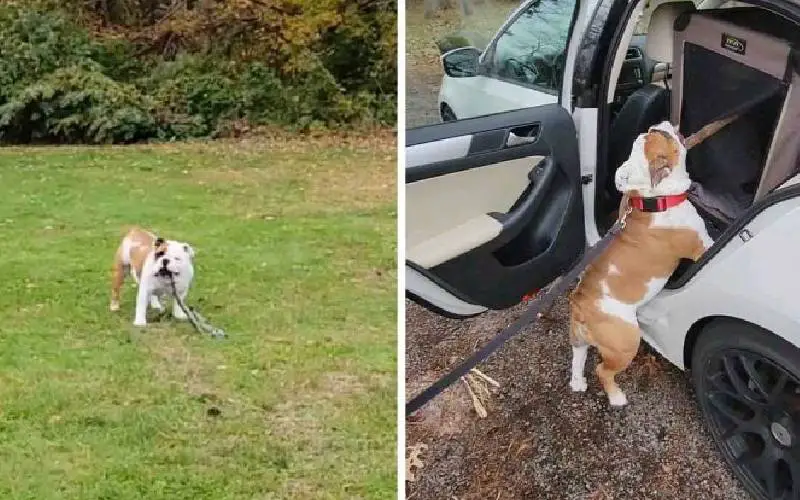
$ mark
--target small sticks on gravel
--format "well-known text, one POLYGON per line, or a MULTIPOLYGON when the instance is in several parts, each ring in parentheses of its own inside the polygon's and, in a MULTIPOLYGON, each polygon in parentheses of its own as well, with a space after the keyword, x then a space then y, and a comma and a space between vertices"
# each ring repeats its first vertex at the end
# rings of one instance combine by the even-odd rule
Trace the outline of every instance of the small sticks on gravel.
POLYGON ((488 414, 484 404, 489 398, 491 394, 487 384, 491 384, 495 388, 499 388, 500 384, 495 380, 473 367, 468 374, 461 377, 461 381, 465 384, 467 391, 471 398, 474 409, 480 418, 485 418, 488 414))

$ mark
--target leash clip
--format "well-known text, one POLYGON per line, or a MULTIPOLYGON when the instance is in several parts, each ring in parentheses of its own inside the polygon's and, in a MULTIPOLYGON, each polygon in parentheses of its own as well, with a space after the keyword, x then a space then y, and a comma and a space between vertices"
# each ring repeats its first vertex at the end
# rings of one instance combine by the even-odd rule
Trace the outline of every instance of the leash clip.
POLYGON ((620 227, 623 228, 626 226, 626 220, 628 216, 632 211, 633 209, 631 205, 630 206, 629 204, 627 208, 620 219, 620 227))
POLYGON ((622 197, 620 205, 619 215, 617 221, 619 225, 620 230, 626 226, 626 220, 629 214, 632 212, 633 208, 632 204, 630 202, 630 196, 626 191, 622 197), (626 207, 623 212, 622 207, 626 207))

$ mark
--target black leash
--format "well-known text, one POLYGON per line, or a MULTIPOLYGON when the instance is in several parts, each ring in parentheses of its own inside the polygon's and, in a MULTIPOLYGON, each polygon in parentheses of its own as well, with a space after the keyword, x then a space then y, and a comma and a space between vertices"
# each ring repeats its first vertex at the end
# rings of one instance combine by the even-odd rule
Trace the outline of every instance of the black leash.
POLYGON ((631 210, 630 206, 621 216, 607 233, 594 245, 588 248, 581 259, 564 275, 558 279, 548 291, 536 297, 525 312, 509 326, 503 330, 484 346, 450 372, 443 376, 423 391, 406 403, 406 418, 418 410, 484 360, 511 338, 516 335, 526 326, 535 322, 541 311, 549 307, 558 296, 562 295, 581 274, 590 263, 602 253, 625 226, 625 219, 631 210))
POLYGON ((223 330, 212 325, 198 312, 194 309, 185 305, 177 292, 173 274, 169 272, 170 283, 174 299, 185 314, 196 331, 200 333, 206 333, 216 338, 224 338, 226 335, 223 330))

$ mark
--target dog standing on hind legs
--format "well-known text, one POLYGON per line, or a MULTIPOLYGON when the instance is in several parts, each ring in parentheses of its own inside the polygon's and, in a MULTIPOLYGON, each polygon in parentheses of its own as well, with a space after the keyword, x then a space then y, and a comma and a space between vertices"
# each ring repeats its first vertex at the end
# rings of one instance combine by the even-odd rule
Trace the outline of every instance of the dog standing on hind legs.
MULTIPOLYGON (((130 273, 137 286, 137 296, 134 322, 134 326, 146 326, 146 312, 148 307, 164 312, 163 302, 173 294, 172 281, 174 281, 176 291, 181 300, 185 300, 194 275, 193 261, 194 251, 190 245, 184 242, 164 239, 135 226, 126 234, 117 250, 112 269, 112 278, 110 311, 120 310, 120 294, 126 273, 130 273)), ((186 319, 186 315, 175 300, 173 304, 172 316, 177 319, 186 319)))
POLYGON ((582 392, 588 389, 584 371, 589 345, 597 348, 601 361, 596 368, 596 373, 612 406, 624 406, 628 399, 615 381, 615 376, 628 367, 638 351, 641 334, 636 314, 638 309, 661 291, 682 258, 697 260, 713 243, 699 214, 685 195, 692 183, 686 170, 686 147, 674 127, 667 121, 652 127, 635 140, 629 159, 619 167, 615 175, 616 188, 624 194, 619 216, 624 217, 625 226, 604 252, 587 267, 578 285, 570 296, 570 342, 573 354, 570 384, 571 391, 582 392))

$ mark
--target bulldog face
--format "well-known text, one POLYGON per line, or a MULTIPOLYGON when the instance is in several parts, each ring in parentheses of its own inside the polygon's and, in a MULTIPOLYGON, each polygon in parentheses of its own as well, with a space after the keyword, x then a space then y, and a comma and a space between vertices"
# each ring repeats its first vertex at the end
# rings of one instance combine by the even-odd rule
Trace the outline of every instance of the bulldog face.
POLYGON ((154 262, 155 276, 179 276, 186 273, 192 266, 194 251, 190 245, 184 242, 169 240, 164 240, 159 238, 155 243, 154 262))
POLYGON ((689 189, 691 181, 686 170, 686 150, 681 137, 670 122, 666 121, 649 128, 648 132, 640 135, 634 142, 630 156, 627 161, 622 164, 615 174, 615 182, 617 189, 621 192, 637 191, 643 196, 653 196, 683 193, 689 189))
POLYGON ((655 188, 658 184, 671 174, 673 170, 679 165, 680 160, 681 146, 677 138, 673 137, 670 133, 661 129, 653 128, 646 134, 644 144, 644 155, 647 162, 651 188, 655 188))

